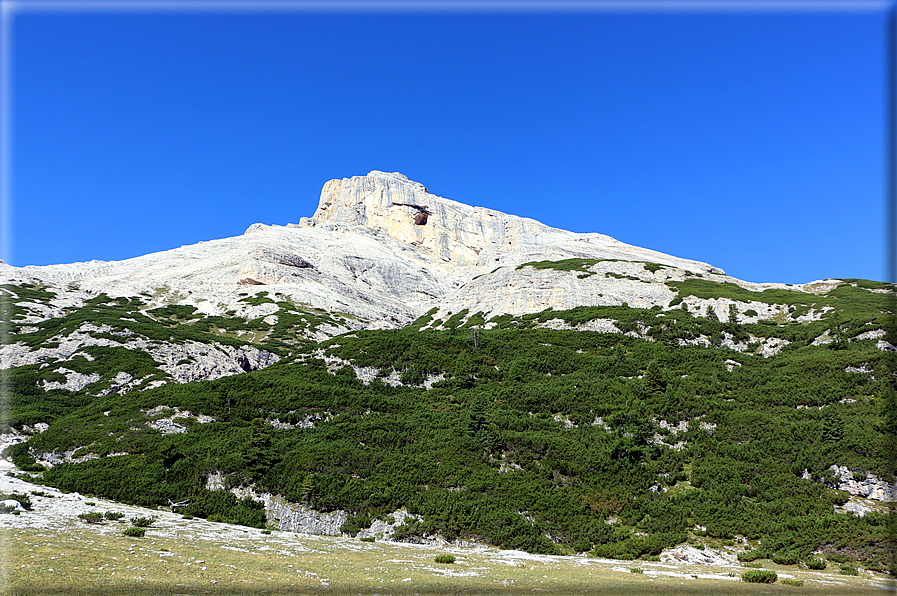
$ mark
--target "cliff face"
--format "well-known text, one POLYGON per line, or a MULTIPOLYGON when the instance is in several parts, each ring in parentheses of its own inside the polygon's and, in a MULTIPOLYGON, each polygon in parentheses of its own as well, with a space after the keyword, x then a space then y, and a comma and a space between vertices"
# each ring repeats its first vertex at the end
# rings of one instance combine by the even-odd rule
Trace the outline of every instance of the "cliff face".
POLYGON ((535 220, 516 216, 485 208, 471 206, 431 194, 426 187, 399 173, 387 173, 374 170, 367 175, 328 181, 323 187, 318 208, 313 217, 300 219, 300 227, 315 227, 335 232, 363 228, 384 234, 453 267, 508 265, 539 259, 589 258, 655 262, 702 272, 723 273, 719 269, 704 263, 675 257, 654 251, 625 244, 605 235, 596 233, 581 234, 550 227, 535 220))
POLYGON ((575 234, 547 226, 534 220, 515 216, 480 207, 473 207, 431 194, 422 184, 411 181, 402 174, 373 171, 367 175, 326 182, 322 192, 319 206, 312 218, 300 224, 336 229, 348 226, 362 226, 384 233, 401 242, 425 249, 442 260, 459 266, 484 264, 495 251, 529 252, 532 247, 544 247, 569 238, 575 234))

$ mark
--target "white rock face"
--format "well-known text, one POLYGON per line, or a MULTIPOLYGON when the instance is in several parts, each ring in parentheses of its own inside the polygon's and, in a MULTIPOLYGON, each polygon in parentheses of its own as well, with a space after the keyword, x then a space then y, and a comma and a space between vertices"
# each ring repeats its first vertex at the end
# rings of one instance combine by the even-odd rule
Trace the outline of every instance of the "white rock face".
POLYGON ((423 186, 400 175, 373 171, 368 175, 326 183, 314 218, 304 218, 299 226, 270 226, 254 223, 243 236, 205 242, 119 262, 95 261, 52 266, 16 268, 0 264, 0 280, 43 283, 88 297, 104 292, 113 297, 145 293, 154 297, 150 305, 191 304, 206 313, 220 315, 234 309, 241 317, 251 306, 239 301, 240 292, 273 291, 330 312, 346 312, 362 319, 364 325, 376 322, 391 328, 406 324, 474 276, 500 265, 517 265, 526 261, 579 257, 650 261, 684 267, 696 272, 720 271, 707 265, 628 245, 601 234, 577 234, 548 227, 533 220, 466 205, 429 194, 423 186))
POLYGON ((670 562, 716 566, 738 566, 737 555, 733 553, 720 550, 715 550, 708 548, 701 550, 687 544, 683 544, 671 549, 667 549, 661 552, 660 556, 661 562, 670 562))
POLYGON ((79 391, 84 387, 99 380, 102 376, 96 373, 88 374, 83 374, 60 367, 55 371, 66 376, 66 381, 63 383, 54 381, 50 382, 44 381, 42 388, 46 391, 57 389, 61 389, 74 392, 79 391))
POLYGON ((422 520, 421 516, 410 514, 404 509, 400 509, 387 516, 392 518, 392 521, 374 520, 369 528, 361 530, 356 536, 356 538, 374 538, 379 541, 380 540, 391 541, 394 535, 395 528, 402 525, 409 520, 422 520))
MULTIPOLYGON (((236 347, 220 343, 208 344, 191 341, 182 344, 158 342, 128 333, 114 333, 121 336, 120 340, 103 337, 93 337, 93 333, 109 334, 112 328, 106 325, 98 326, 84 322, 79 329, 68 335, 52 339, 60 344, 55 347, 43 347, 33 350, 21 343, 0 346, 0 369, 40 363, 53 359, 67 361, 81 354, 90 359, 88 354, 79 351, 85 346, 119 347, 147 352, 175 382, 182 383, 200 380, 210 380, 266 367, 278 361, 280 357, 275 354, 249 346, 236 347)), ((66 383, 50 382, 44 383, 44 389, 66 389, 75 392, 100 379, 98 374, 84 375, 61 367, 58 371, 66 376, 66 383)), ((113 392, 122 393, 139 384, 141 379, 134 380, 128 373, 119 373, 113 381, 112 386, 105 394, 113 392)))
MULTIPOLYGON (((286 531, 320 535, 337 536, 341 534, 340 528, 348 519, 348 513, 342 510, 326 513, 315 511, 303 505, 287 501, 283 497, 266 492, 257 492, 251 487, 236 487, 229 490, 240 499, 249 498, 264 504, 267 520, 280 530, 286 531)), ((226 490, 225 478, 219 473, 215 471, 207 477, 205 487, 208 491, 226 490)))
POLYGON ((839 480, 836 487, 853 495, 877 501, 890 502, 897 502, 897 483, 887 484, 871 473, 867 473, 865 480, 859 481, 854 479, 854 472, 845 466, 832 465, 830 469, 839 480))
POLYGON ((0 508, 3 508, 7 510, 24 511, 24 508, 19 501, 12 499, 8 499, 6 500, 0 501, 0 508))
MULTIPOLYGON (((400 174, 372 171, 367 176, 331 181, 325 184, 318 208, 313 217, 299 224, 333 229, 361 226, 384 233, 402 243, 420 247, 441 260, 458 265, 487 265, 503 262, 506 255, 550 254, 554 250, 559 258, 566 258, 564 253, 588 251, 590 258, 615 258, 627 260, 651 260, 655 262, 690 266, 699 272, 720 271, 705 264, 676 258, 649 250, 627 245, 601 234, 578 234, 553 228, 531 219, 519 217, 480 207, 473 207, 430 194, 424 186, 400 174), (571 242, 580 242, 588 245, 577 250, 567 245, 571 242)), ((525 261, 511 257, 516 264, 525 261)))

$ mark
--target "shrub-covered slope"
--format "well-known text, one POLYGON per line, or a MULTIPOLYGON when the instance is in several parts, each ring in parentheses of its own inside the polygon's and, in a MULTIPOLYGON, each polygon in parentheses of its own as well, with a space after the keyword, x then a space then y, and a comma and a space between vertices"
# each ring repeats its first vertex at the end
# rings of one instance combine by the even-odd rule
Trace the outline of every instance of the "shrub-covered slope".
MULTIPOLYGON (((50 428, 11 450, 19 465, 36 472, 35 459, 69 459, 41 473, 44 483, 148 506, 190 499, 186 513, 257 525, 265 522, 260 505, 205 488, 209 474, 222 473, 230 486, 249 485, 321 511, 346 510, 352 514, 344 529, 352 532, 403 506, 421 519, 398 527, 399 538, 439 534, 539 552, 591 551, 602 556, 631 557, 656 553, 699 533, 723 539, 745 538, 758 548, 744 557, 805 558, 820 549, 876 569, 888 565, 888 516, 874 512, 861 517, 835 511, 848 499, 829 469, 836 464, 892 483, 895 421, 893 353, 893 287, 853 280, 818 295, 781 289, 744 298, 741 288, 688 280, 674 283, 680 301, 667 311, 611 306, 491 318, 462 311, 437 321, 435 310, 404 330, 356 331, 316 344, 271 344, 284 358, 265 369, 203 382, 136 387, 122 395, 59 389, 46 393, 35 390, 49 366, 13 369, 12 423, 48 422, 50 428), (777 321, 738 314, 721 323, 718 309, 694 309, 695 300, 746 301, 780 303, 790 315, 777 321)), ((170 340, 186 334, 212 333, 219 342, 224 324, 187 323, 196 313, 171 312, 170 340)))
POLYGON ((280 296, 268 297, 268 292, 244 293, 240 300, 246 310, 243 316, 209 316, 190 304, 151 305, 151 297, 143 295, 112 298, 104 294, 92 297, 78 291, 28 284, 0 284, 0 316, 5 324, 0 341, 0 368, 9 370, 8 395, 11 405, 10 417, 2 422, 17 427, 48 422, 66 410, 89 401, 89 396, 127 393, 165 384, 213 379, 267 367, 297 347, 307 344, 320 327, 340 331, 342 319, 308 307, 297 306, 280 296))

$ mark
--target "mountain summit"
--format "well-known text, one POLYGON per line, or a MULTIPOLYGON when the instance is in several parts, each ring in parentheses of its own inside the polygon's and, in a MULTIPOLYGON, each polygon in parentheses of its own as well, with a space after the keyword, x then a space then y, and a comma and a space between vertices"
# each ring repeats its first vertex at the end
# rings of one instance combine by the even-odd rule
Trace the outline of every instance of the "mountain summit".
POLYGON ((694 270, 723 272, 706 264, 681 259, 624 244, 602 234, 578 234, 550 227, 537 221, 481 207, 474 207, 430 194, 427 188, 399 173, 387 173, 375 170, 366 175, 326 182, 322 191, 319 205, 312 219, 302 218, 299 225, 319 227, 330 230, 350 229, 360 226, 384 233, 395 239, 418 248, 447 263, 462 266, 489 266, 507 257, 509 263, 534 257, 571 257, 614 258, 624 260, 651 260, 676 266, 687 265, 694 270))
MULTIPOLYGON (((358 328, 398 328, 435 309, 442 315, 464 311, 489 317, 568 309, 580 306, 609 306, 625 304, 638 308, 668 308, 677 295, 669 284, 689 277, 734 284, 753 292, 785 285, 748 283, 724 275, 721 268, 630 245, 598 233, 576 233, 553 228, 534 220, 457 202, 431 194, 425 186, 399 173, 372 171, 367 175, 328 181, 323 188, 315 215, 285 226, 254 223, 240 236, 204 242, 117 262, 94 262, 19 268, 0 263, 0 278, 13 283, 27 282, 55 288, 61 301, 82 301, 102 293, 115 297, 144 295, 150 308, 172 305, 191 305, 204 315, 253 317, 272 314, 245 300, 262 292, 304 307, 340 315, 342 323, 327 329, 330 334, 358 328)), ((769 309, 749 303, 743 308, 767 316, 769 309)), ((727 303, 713 305, 725 318, 727 303)))

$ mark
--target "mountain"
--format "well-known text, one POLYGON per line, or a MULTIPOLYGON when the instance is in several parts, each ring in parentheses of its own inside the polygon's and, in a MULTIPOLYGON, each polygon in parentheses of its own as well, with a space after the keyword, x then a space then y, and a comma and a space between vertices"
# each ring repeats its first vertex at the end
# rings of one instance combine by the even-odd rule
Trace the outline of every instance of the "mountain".
MULTIPOLYGON (((608 261, 653 262, 698 273, 723 273, 707 265, 627 245, 600 234, 578 234, 551 228, 533 220, 466 205, 430 194, 425 187, 400 175, 374 171, 365 176, 327 182, 322 191, 319 206, 313 216, 285 226, 252 224, 243 236, 206 242, 118 262, 93 262, 18 269, 4 265, 0 273, 5 279, 47 284, 64 290, 73 300, 103 292, 113 297, 150 294, 149 305, 193 305, 207 315, 251 313, 239 297, 265 290, 330 312, 351 314, 363 326, 401 327, 435 306, 458 305, 468 308, 497 300, 494 275, 509 282, 527 279, 529 275, 512 273, 519 264, 532 261, 580 258, 608 261)), ((590 288, 570 298, 567 287, 541 291, 542 307, 589 303, 590 288)), ((513 312, 518 315, 521 307, 514 304, 513 312)))
POLYGON ((185 514, 284 529, 410 540, 472 540, 542 552, 592 552, 600 556, 651 557, 676 544, 707 541, 752 560, 808 561, 814 553, 880 570, 888 567, 888 502, 897 500, 894 465, 896 286, 859 279, 817 281, 801 285, 748 283, 710 265, 631 246, 600 234, 576 234, 522 218, 441 198, 400 174, 377 172, 326 183, 314 216, 286 226, 252 224, 242 236, 204 242, 129 260, 17 268, 0 264, 0 311, 4 327, 0 356, 9 400, 5 428, 17 443, 7 451, 26 475, 61 488, 151 506, 189 500, 185 514))
MULTIPOLYGON (((684 300, 687 308, 702 312, 710 307, 724 320, 733 304, 743 321, 789 316, 786 305, 763 299, 762 292, 773 289, 815 293, 836 287, 837 281, 815 282, 798 286, 747 283, 724 275, 718 267, 624 244, 600 233, 580 234, 552 228, 535 221, 441 198, 400 174, 374 171, 366 175, 325 183, 315 215, 285 226, 252 224, 242 236, 205 242, 117 262, 93 262, 18 268, 0 263, 0 281, 9 284, 32 284, 53 292, 54 297, 44 302, 17 301, 24 310, 13 320, 27 330, 31 324, 82 308, 101 293, 115 299, 141 297, 140 313, 175 307, 203 318, 227 317, 229 332, 257 346, 273 338, 293 344, 301 340, 319 340, 354 329, 401 328, 434 309, 436 320, 463 311, 488 318, 586 306, 627 305, 638 308, 668 307, 678 298, 674 283, 696 281, 733 285, 741 300, 707 300, 693 295, 684 300), (290 325, 290 332, 278 333, 279 319, 302 320, 306 325, 290 325)), ((5 367, 42 358, 6 348, 0 355, 5 367)), ((193 381, 203 375, 190 373, 183 377, 193 381)), ((803 318, 820 317, 812 309, 803 318)), ((275 360, 262 358, 251 367, 275 360)))

